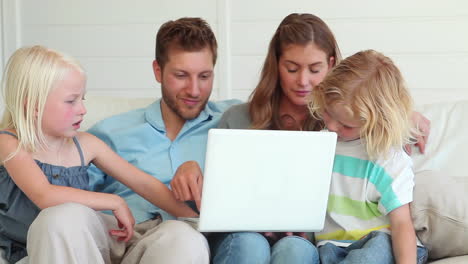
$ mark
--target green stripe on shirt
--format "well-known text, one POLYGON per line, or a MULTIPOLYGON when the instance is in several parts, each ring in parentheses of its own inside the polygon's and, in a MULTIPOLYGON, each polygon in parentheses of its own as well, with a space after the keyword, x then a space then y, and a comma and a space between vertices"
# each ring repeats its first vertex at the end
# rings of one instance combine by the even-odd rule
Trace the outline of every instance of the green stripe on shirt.
POLYGON ((359 229, 347 231, 343 230, 338 230, 334 232, 323 234, 316 235, 315 237, 318 241, 325 240, 347 240, 356 241, 361 239, 368 234, 373 231, 375 231, 385 229, 390 229, 390 225, 386 224, 388 225, 384 225, 364 230, 359 230, 359 229))
POLYGON ((364 220, 369 220, 378 217, 382 215, 378 209, 378 205, 375 203, 358 201, 350 199, 351 198, 340 196, 334 195, 330 195, 328 202, 328 211, 344 215, 352 216, 364 220))
POLYGON ((352 157, 340 155, 335 155, 333 172, 350 177, 366 180, 373 184, 377 190, 381 195, 381 202, 388 212, 401 205, 401 203, 395 205, 394 201, 399 201, 391 186, 393 178, 387 174, 385 170, 380 166, 370 161, 360 159, 352 157), (365 175, 370 176, 368 179, 365 175))

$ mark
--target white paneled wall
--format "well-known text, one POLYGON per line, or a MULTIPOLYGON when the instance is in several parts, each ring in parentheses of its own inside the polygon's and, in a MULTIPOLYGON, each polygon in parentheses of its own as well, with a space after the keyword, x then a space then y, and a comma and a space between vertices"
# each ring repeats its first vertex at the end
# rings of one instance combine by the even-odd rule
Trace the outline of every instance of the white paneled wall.
POLYGON ((27 45, 40 44, 66 52, 78 58, 88 72, 88 94, 94 94, 139 97, 156 97, 160 95, 159 87, 154 79, 151 66, 154 55, 155 35, 159 26, 167 20, 187 16, 197 16, 205 18, 213 28, 219 43, 219 58, 216 70, 216 79, 212 99, 238 98, 245 100, 255 87, 271 36, 282 18, 292 12, 309 12, 322 17, 335 33, 344 56, 350 55, 360 50, 372 48, 383 52, 393 58, 404 74, 417 103, 425 103, 461 99, 468 99, 468 85, 464 78, 468 73, 468 0, 426 1, 421 0, 409 1, 400 0, 388 1, 360 0, 355 1, 271 0, 206 0, 202 1, 180 0, 79 0, 0 0, 2 16, 1 55, 2 67, 10 54, 18 47, 27 45))
POLYGON ((402 71, 417 103, 425 103, 461 99, 468 99, 468 85, 464 78, 468 73, 468 1, 375 1, 371 0, 349 1, 321 1, 299 0, 279 1, 257 0, 254 5, 251 1, 237 0, 231 2, 232 64, 233 81, 231 86, 235 97, 246 98, 254 87, 272 34, 283 17, 292 12, 307 12, 315 14, 325 20, 335 34, 344 57, 351 55, 360 50, 372 48, 381 51, 392 58, 402 71), (259 11, 268 5, 268 12, 259 11))
POLYGON ((151 65, 154 58, 155 38, 157 30, 161 24, 171 19, 176 19, 183 16, 199 16, 205 18, 212 26, 215 31, 217 27, 217 0, 204 1, 205 5, 200 5, 194 1, 176 0, 149 0, 145 1, 105 0, 100 1, 90 0, 71 1, 53 0, 37 1, 33 0, 23 0, 18 2, 21 25, 20 29, 21 41, 18 46, 40 44, 66 52, 78 58, 88 73, 88 91, 93 94, 116 95, 139 97, 151 96, 155 97, 160 95, 159 87, 154 78, 151 65))

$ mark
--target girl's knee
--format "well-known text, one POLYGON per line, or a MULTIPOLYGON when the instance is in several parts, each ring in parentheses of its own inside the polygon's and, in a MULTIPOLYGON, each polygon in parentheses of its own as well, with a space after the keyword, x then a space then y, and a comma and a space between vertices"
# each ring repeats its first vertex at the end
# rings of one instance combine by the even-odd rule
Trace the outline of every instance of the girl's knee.
POLYGON ((208 243, 204 235, 185 222, 174 220, 168 220, 159 224, 157 232, 161 236, 166 234, 173 239, 174 243, 183 244, 191 244, 195 246, 200 246, 203 248, 208 248, 208 243))
POLYGON ((30 227, 30 231, 33 230, 38 231, 49 232, 57 229, 66 228, 76 228, 75 222, 77 224, 86 222, 85 219, 91 215, 95 215, 96 213, 93 209, 77 203, 66 203, 55 206, 47 208, 42 210, 33 222, 30 227))
POLYGON ((159 258, 163 264, 167 259, 167 262, 176 263, 200 263, 194 260, 209 260, 209 247, 205 236, 193 228, 188 224, 184 222, 175 220, 167 220, 158 225, 155 230, 150 230, 151 234, 146 236, 142 240, 136 243, 147 248, 145 255, 152 256, 159 256, 159 258), (173 256, 173 254, 178 254, 183 251, 185 255, 173 256))
POLYGON ((175 235, 186 236, 193 236, 198 237, 203 235, 188 224, 182 221, 174 220, 167 220, 159 224, 158 228, 159 232, 165 232, 170 233, 175 235))

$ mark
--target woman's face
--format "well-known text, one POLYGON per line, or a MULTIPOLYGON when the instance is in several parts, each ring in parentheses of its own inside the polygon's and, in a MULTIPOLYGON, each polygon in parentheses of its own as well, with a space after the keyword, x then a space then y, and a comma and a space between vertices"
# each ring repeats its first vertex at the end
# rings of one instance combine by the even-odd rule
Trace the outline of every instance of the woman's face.
POLYGON ((332 57, 327 61, 327 55, 313 43, 310 43, 304 46, 300 45, 292 44, 285 47, 278 63, 280 83, 284 94, 286 98, 292 105, 301 106, 306 106, 306 99, 310 94, 313 88, 321 82, 332 67, 334 63, 334 58, 332 57))

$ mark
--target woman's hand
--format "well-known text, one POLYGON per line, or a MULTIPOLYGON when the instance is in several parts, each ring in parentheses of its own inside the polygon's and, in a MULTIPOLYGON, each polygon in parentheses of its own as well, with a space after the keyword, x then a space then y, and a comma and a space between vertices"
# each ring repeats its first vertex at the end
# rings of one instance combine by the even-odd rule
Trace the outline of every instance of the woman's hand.
MULTIPOLYGON (((416 142, 414 145, 419 148, 419 152, 424 153, 427 142, 430 132, 431 128, 430 127, 430 120, 428 119, 420 113, 418 112, 413 112, 411 118, 415 126, 418 130, 420 135, 416 135, 416 142)), ((406 145, 405 150, 410 156, 412 152, 411 148, 411 145, 406 145)))
POLYGON ((261 233, 268 241, 270 245, 273 245, 274 244, 281 239, 287 236, 298 236, 303 238, 308 239, 305 232, 265 232, 261 233))
POLYGON ((132 238, 133 234, 133 229, 135 224, 135 220, 131 212, 126 203, 123 199, 119 197, 120 200, 117 209, 113 210, 113 213, 116 218, 118 222, 118 227, 121 229, 115 229, 108 231, 111 236, 117 237, 118 241, 122 241, 127 242, 132 238))

